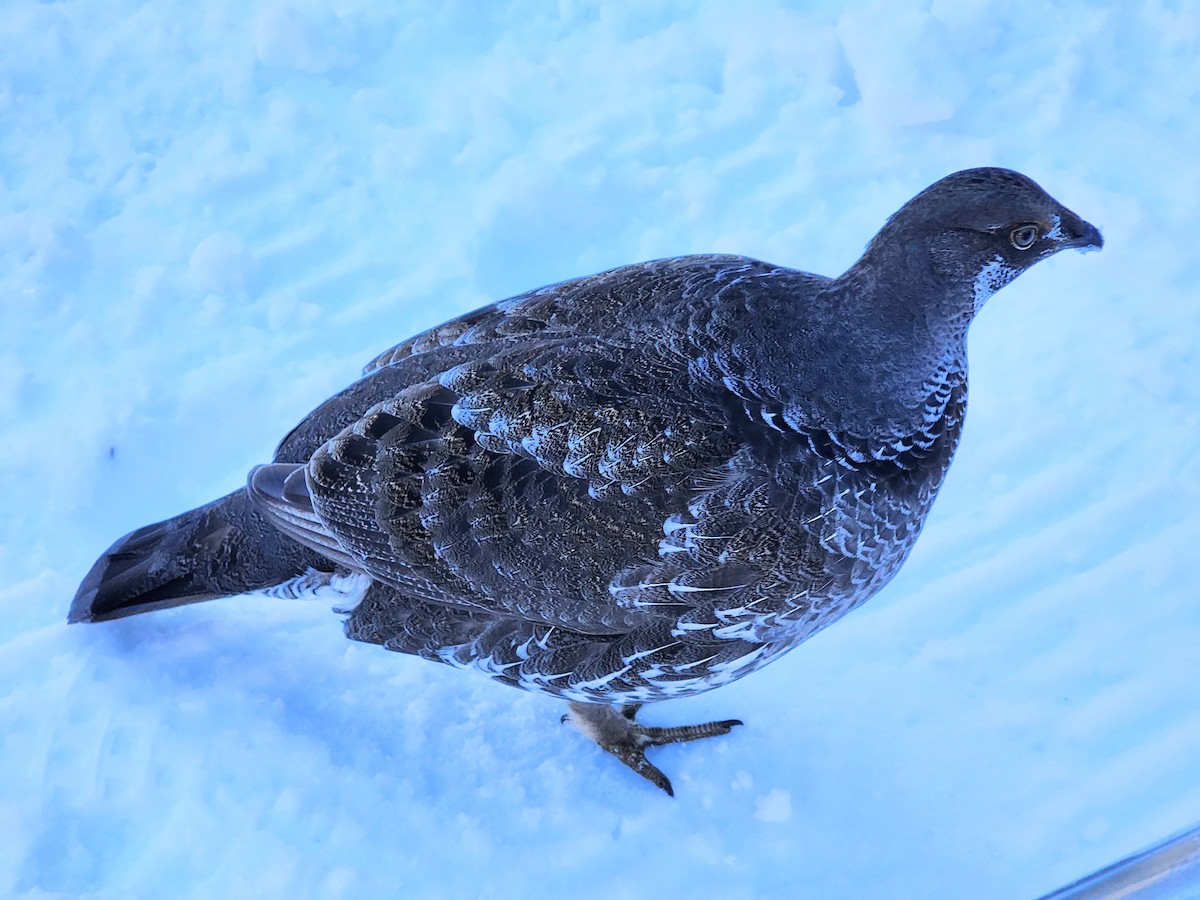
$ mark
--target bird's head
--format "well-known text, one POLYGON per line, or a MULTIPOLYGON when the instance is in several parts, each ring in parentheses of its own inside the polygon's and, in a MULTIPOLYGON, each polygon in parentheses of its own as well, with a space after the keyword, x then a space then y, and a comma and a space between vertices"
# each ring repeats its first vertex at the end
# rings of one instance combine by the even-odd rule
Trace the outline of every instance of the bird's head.
POLYGON ((1099 230, 1056 201, 1031 179, 1017 172, 1000 168, 977 168, 957 172, 934 183, 903 206, 872 241, 865 259, 880 251, 893 259, 901 255, 909 265, 947 282, 953 293, 962 297, 971 308, 965 311, 972 316, 992 294, 1036 263, 1064 249, 1097 250, 1104 245, 1099 230))

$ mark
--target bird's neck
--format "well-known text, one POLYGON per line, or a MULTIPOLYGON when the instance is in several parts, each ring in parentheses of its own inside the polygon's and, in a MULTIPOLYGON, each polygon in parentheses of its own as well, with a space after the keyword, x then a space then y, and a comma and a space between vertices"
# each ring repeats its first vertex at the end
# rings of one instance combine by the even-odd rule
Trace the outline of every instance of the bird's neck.
POLYGON ((939 262, 942 249, 933 238, 901 238, 898 217, 894 217, 869 245, 861 258, 833 283, 840 303, 848 316, 856 317, 864 327, 913 338, 928 336, 939 351, 950 346, 965 347, 967 329, 977 309, 976 286, 971 279, 939 262))
POLYGON ((970 319, 968 298, 954 291, 931 268, 871 260, 866 257, 857 265, 793 305, 783 304, 773 314, 759 317, 741 345, 771 377, 777 398, 796 415, 821 420, 812 422, 865 437, 918 432, 927 426, 928 403, 948 382, 966 379, 966 334, 970 319))
POLYGON ((976 307, 971 284, 946 278, 932 266, 927 253, 913 252, 904 257, 876 261, 869 253, 831 284, 825 300, 834 314, 835 327, 846 333, 867 357, 882 360, 907 360, 915 371, 924 366, 938 369, 959 362, 965 367, 967 332, 976 307))

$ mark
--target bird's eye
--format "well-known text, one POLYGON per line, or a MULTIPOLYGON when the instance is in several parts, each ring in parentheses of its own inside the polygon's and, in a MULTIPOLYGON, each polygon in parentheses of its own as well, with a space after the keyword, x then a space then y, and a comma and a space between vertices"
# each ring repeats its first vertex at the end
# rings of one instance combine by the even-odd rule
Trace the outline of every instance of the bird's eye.
POLYGON ((1040 236, 1040 230, 1038 226, 1034 224, 1025 224, 1013 228, 1009 235, 1010 241, 1015 248, 1022 251, 1030 249, 1040 236))

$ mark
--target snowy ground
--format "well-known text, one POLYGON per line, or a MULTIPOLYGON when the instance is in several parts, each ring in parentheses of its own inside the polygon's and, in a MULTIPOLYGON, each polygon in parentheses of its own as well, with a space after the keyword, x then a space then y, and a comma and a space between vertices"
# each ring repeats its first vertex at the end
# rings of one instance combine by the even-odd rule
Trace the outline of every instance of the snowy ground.
POLYGON ((852 7, 753 2, 261 3, 11 2, 0 22, 0 569, 0 895, 108 897, 411 896, 1031 897, 1200 819, 1200 602, 1194 576, 1200 530, 1200 267, 1200 9, 1196 3, 881 2, 852 7), (688 252, 733 251, 834 275, 849 265, 886 216, 921 187, 956 169, 986 163, 1020 168, 1106 233, 1103 254, 1057 256, 997 295, 973 329, 972 409, 959 458, 913 560, 881 597, 780 662, 724 690, 651 710, 659 723, 738 715, 749 724, 728 738, 657 753, 679 796, 663 797, 559 724, 557 703, 344 639, 328 604, 235 598, 99 626, 65 626, 69 598, 93 559, 118 535, 231 490, 299 418, 391 342, 495 297, 626 262, 688 252))

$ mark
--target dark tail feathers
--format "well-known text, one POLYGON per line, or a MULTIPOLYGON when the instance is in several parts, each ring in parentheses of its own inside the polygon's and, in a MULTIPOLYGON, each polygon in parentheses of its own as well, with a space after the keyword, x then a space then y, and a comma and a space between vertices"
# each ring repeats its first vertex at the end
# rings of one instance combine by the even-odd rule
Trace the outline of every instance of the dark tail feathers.
POLYGON ((239 490, 212 503, 163 522, 141 528, 117 541, 93 566, 78 589, 69 612, 68 622, 97 622, 259 589, 280 583, 310 568, 331 571, 333 564, 285 536, 251 506, 245 490, 239 490))

